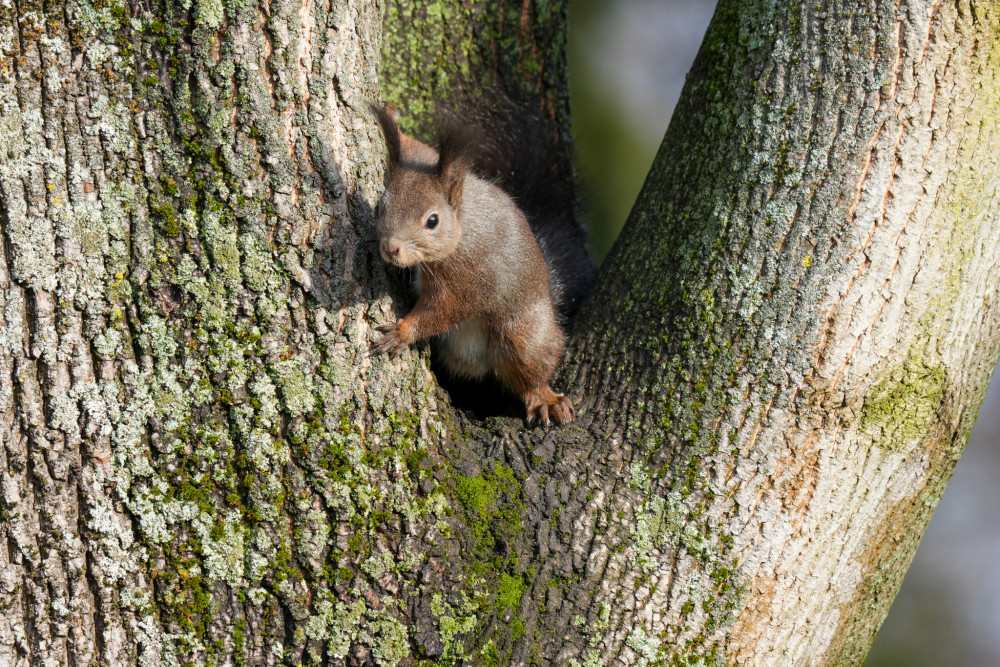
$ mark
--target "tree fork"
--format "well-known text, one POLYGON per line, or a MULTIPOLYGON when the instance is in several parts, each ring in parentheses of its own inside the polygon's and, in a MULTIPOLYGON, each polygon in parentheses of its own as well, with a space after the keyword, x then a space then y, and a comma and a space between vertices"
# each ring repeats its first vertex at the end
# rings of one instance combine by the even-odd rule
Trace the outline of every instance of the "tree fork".
POLYGON ((381 186, 381 144, 363 103, 382 94, 404 104, 417 129, 434 103, 462 93, 453 83, 490 79, 534 93, 568 150, 564 4, 393 3, 383 30, 379 9, 367 3, 223 4, 207 0, 190 4, 0 3, 0 397, 0 591, 0 662, 315 664, 324 663, 641 664, 656 661, 773 664, 854 663, 864 657, 967 436, 997 355, 995 295, 997 12, 985 3, 721 3, 652 171, 593 298, 575 322, 560 388, 582 398, 580 422, 565 430, 526 430, 517 419, 474 421, 452 408, 426 368, 426 348, 395 363, 369 355, 373 326, 393 317, 392 292, 373 245, 370 207, 381 186))

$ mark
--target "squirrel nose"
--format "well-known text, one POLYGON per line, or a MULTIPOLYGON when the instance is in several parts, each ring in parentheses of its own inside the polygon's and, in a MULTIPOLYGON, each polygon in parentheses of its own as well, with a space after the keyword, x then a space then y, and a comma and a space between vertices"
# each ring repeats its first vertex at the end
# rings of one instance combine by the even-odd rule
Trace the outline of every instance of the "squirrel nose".
POLYGON ((399 254, 401 248, 399 242, 392 239, 386 239, 381 242, 381 247, 383 255, 388 258, 396 258, 399 254))

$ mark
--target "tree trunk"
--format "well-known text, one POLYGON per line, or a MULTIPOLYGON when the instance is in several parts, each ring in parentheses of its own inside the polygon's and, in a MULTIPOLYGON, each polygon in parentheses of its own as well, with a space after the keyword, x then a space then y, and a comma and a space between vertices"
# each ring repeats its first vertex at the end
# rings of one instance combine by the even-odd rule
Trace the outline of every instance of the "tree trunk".
POLYGON ((568 147, 563 4, 397 2, 384 10, 364 2, 165 3, 5 0, 0 12, 0 471, 0 664, 145 665, 202 664, 853 664, 863 660, 971 428, 998 353, 997 305, 998 14, 986 2, 721 3, 642 194, 587 306, 574 322, 558 388, 581 398, 578 421, 566 429, 529 429, 511 417, 478 420, 454 408, 428 369, 425 345, 394 362, 370 354, 373 327, 405 312, 405 289, 386 276, 374 247, 371 209, 381 186, 382 145, 364 102, 395 95, 419 131, 433 106, 485 81, 527 91, 568 147))

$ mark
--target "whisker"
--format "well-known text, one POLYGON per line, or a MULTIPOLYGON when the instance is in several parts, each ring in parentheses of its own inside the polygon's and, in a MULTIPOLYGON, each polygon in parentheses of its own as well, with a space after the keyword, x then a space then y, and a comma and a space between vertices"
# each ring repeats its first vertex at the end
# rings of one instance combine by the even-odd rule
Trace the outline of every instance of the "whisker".
POLYGON ((436 276, 431 268, 427 262, 420 262, 421 267, 426 269, 429 274, 436 280, 436 276))

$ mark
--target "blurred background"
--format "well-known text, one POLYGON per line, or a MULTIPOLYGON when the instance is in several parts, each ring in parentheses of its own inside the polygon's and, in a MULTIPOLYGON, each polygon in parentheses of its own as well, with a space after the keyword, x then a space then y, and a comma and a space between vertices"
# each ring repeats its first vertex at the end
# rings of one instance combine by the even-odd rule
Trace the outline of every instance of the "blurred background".
MULTIPOLYGON (((578 173, 582 181, 595 258, 603 259, 625 221, 662 138, 687 73, 715 7, 715 0, 573 0, 570 6, 570 58, 574 132, 576 139, 578 173)), ((899 594, 868 658, 867 667, 1000 667, 1000 482, 1000 450, 994 445, 1000 437, 1000 374, 996 374, 980 413, 973 435, 936 512, 899 594)))

